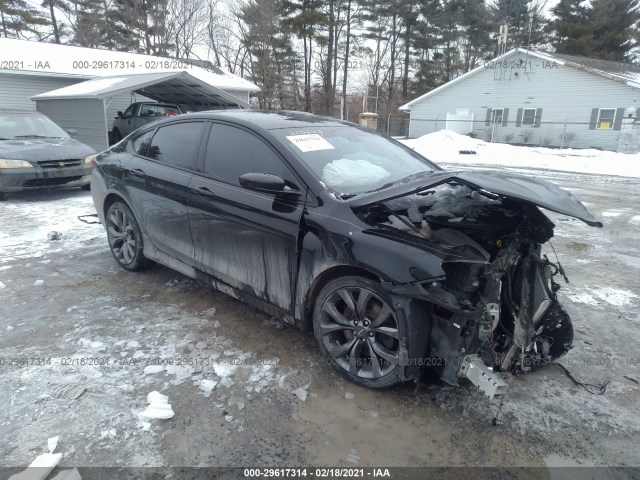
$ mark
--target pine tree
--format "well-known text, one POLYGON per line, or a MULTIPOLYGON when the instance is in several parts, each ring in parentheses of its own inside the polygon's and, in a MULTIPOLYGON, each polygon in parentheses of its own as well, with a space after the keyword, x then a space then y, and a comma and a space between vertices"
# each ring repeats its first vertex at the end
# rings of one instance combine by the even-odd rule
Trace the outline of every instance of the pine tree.
POLYGON ((634 39, 636 25, 640 19, 639 0, 593 0, 589 14, 588 26, 592 32, 592 42, 590 52, 591 56, 608 60, 621 61, 629 60, 631 50, 637 45, 634 39))
POLYGON ((552 37, 552 44, 558 53, 581 55, 586 55, 589 51, 592 39, 590 30, 587 24, 589 9, 583 5, 584 0, 562 0, 551 10, 555 18, 547 25, 547 31, 551 33, 552 37))
POLYGON ((110 33, 108 41, 109 47, 118 50, 160 55, 167 55, 171 47, 167 41, 166 22, 168 17, 167 0, 113 0, 113 14, 108 16, 110 33))
POLYGON ((108 8, 102 0, 73 0, 74 19, 72 43, 84 47, 94 48, 104 46, 108 42, 107 38, 109 34, 110 17, 110 13, 108 8))
POLYGON ((285 0, 281 5, 285 16, 283 23, 294 35, 303 40, 304 74, 304 107, 305 111, 311 111, 312 106, 311 95, 312 62, 314 41, 317 39, 320 25, 328 23, 325 15, 321 10, 323 4, 323 0, 285 0))
POLYGON ((553 45, 559 53, 578 55, 609 60, 620 61, 630 60, 631 52, 638 44, 637 31, 637 24, 640 19, 640 0, 593 0, 590 7, 579 0, 562 0, 552 11, 556 18, 547 26, 553 37, 553 45))
POLYGON ((62 35, 61 32, 61 26, 59 26, 57 17, 56 16, 56 7, 60 7, 57 5, 55 0, 44 0, 41 5, 41 6, 49 11, 50 18, 52 29, 53 29, 54 43, 60 44, 62 35))
POLYGON ((241 8, 240 17, 247 28, 243 37, 243 45, 249 54, 251 78, 261 89, 258 98, 261 109, 287 108, 293 95, 291 88, 291 74, 293 67, 294 56, 290 38, 286 31, 282 29, 279 7, 277 0, 253 0, 241 8))
POLYGON ((0 32, 4 37, 11 38, 24 38, 27 36, 40 36, 39 28, 50 24, 50 22, 40 11, 24 0, 0 0, 0 32))
POLYGON ((492 42, 490 36, 490 27, 485 20, 489 15, 489 11, 484 0, 464 0, 463 11, 461 25, 464 32, 462 44, 463 52, 463 71, 466 72, 478 66, 479 61, 491 55, 492 49, 492 42))
POLYGON ((505 24, 508 26, 507 46, 510 49, 543 43, 546 39, 545 28, 547 21, 544 16, 544 0, 496 0, 491 7, 493 32, 498 32, 500 25, 505 24))

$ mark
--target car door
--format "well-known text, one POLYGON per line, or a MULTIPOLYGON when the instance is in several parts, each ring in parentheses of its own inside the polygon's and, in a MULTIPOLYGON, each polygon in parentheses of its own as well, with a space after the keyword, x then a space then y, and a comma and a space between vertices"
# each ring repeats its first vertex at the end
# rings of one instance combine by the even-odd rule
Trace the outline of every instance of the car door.
POLYGON ((205 121, 187 121, 168 124, 146 132, 133 139, 132 143, 133 153, 132 160, 125 165, 124 181, 134 212, 155 246, 161 251, 183 262, 193 266, 194 251, 189 228, 187 206, 188 188, 196 163, 205 125, 205 121))
POLYGON ((231 286, 289 312, 292 312, 297 265, 297 240, 304 204, 306 187, 293 173, 273 147, 260 137, 246 129, 221 123, 213 123, 208 137, 201 173, 194 174, 189 185, 195 196, 188 209, 197 268, 231 286), (279 176, 285 180, 290 188, 299 190, 300 195, 287 196, 250 190, 240 186, 239 177, 247 173, 265 173, 279 176))
POLYGON ((128 135, 136 129, 135 125, 136 113, 138 109, 139 105, 135 104, 131 104, 125 111, 123 115, 123 118, 119 120, 118 125, 122 138, 128 135))

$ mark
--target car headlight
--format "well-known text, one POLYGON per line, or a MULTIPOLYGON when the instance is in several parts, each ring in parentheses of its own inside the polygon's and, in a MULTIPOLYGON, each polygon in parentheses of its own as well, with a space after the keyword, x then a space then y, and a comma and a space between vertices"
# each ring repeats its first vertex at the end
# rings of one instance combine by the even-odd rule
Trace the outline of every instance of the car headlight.
POLYGON ((0 169, 23 168, 33 168, 32 164, 28 162, 23 160, 5 159, 0 159, 0 169))
POLYGON ((96 159, 98 155, 97 153, 85 157, 83 161, 83 164, 86 166, 91 166, 95 165, 95 163, 96 159))

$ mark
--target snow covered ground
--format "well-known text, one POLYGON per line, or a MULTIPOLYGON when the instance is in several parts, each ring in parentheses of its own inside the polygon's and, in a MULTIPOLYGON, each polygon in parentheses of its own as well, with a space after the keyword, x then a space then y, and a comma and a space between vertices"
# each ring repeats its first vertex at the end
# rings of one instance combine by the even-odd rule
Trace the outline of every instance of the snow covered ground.
POLYGON ((217 293, 159 265, 145 272, 131 273, 117 267, 109 251, 103 227, 81 223, 76 217, 94 212, 89 193, 76 190, 15 194, 0 203, 0 439, 0 464, 20 469, 45 452, 48 438, 59 437, 60 468, 95 466, 229 466, 338 465, 467 466, 622 465, 640 466, 637 444, 640 439, 640 359, 638 355, 640 295, 640 181, 636 166, 607 177, 594 163, 608 162, 612 174, 618 154, 598 152, 600 162, 590 162, 588 157, 560 157, 561 150, 549 150, 547 161, 569 159, 568 173, 546 163, 535 163, 538 149, 496 145, 440 132, 416 141, 429 157, 449 168, 468 160, 473 162, 461 168, 506 168, 549 179, 572 192, 606 225, 601 230, 552 212, 548 214, 557 227, 553 243, 572 283, 564 284, 559 294, 576 327, 575 347, 563 362, 578 379, 596 384, 611 379, 604 396, 588 394, 553 366, 528 375, 506 378, 511 388, 502 408, 504 428, 490 426, 498 407, 468 385, 456 389, 432 385, 415 394, 413 384, 382 392, 360 388, 342 379, 322 359, 311 335, 291 329, 221 293, 217 293), (515 163, 515 154, 499 154, 520 149, 533 159, 515 163), (459 149, 475 149, 478 155, 458 155, 459 149), (52 230, 61 234, 58 240, 47 239, 52 230))
POLYGON ((487 142, 450 131, 442 130, 414 139, 401 141, 422 155, 437 163, 464 165, 534 169, 632 177, 640 177, 640 154, 627 154, 591 149, 556 149, 540 147, 529 147, 487 142), (464 150, 468 153, 459 153, 464 150))

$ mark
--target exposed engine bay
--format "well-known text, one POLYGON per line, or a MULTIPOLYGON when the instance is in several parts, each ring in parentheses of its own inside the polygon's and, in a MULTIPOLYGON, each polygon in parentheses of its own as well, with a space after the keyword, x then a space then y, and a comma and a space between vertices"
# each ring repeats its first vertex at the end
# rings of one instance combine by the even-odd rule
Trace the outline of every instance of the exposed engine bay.
POLYGON ((568 281, 559 262, 554 263, 541 253, 541 248, 553 235, 554 224, 533 204, 519 199, 502 196, 452 181, 392 200, 374 203, 359 211, 360 218, 376 228, 393 230, 466 254, 466 259, 443 260, 442 267, 446 275, 443 280, 422 282, 423 299, 428 301, 431 325, 426 357, 443 359, 439 372, 441 380, 456 386, 460 378, 468 378, 490 397, 506 393, 506 385, 494 371, 523 373, 562 357, 572 348, 573 330, 571 320, 559 303, 556 293, 559 289, 558 275, 568 281))

